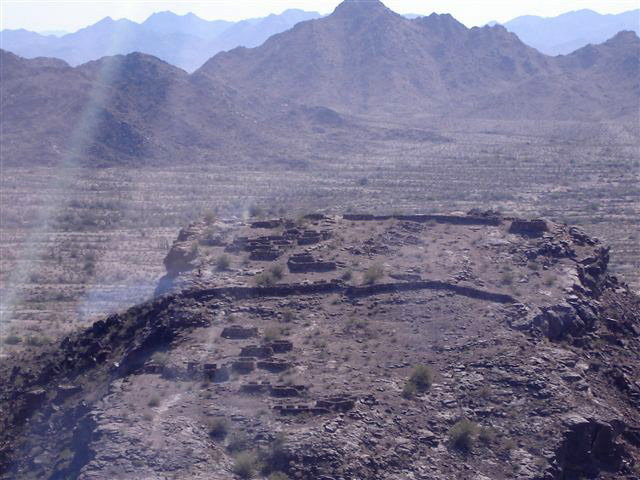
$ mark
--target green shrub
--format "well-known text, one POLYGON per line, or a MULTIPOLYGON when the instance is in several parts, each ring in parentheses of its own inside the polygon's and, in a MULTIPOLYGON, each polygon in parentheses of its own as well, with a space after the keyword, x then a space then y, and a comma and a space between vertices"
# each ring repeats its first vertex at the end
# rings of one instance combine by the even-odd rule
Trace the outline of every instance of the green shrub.
POLYGON ((341 275, 342 280, 346 281, 350 281, 352 278, 353 274, 351 270, 347 270, 341 275))
POLYGON ((269 271, 272 276, 275 280, 280 280, 283 278, 284 274, 284 267, 280 264, 276 264, 271 267, 269 271))
POLYGON ((231 261, 229 256, 225 254, 219 256, 216 260, 216 266, 217 270, 221 271, 225 271, 229 269, 231 261))
POLYGON ((254 477, 256 473, 257 465, 257 461, 256 457, 253 453, 249 452, 243 452, 238 454, 235 458, 233 470, 235 474, 239 476, 244 479, 249 479, 254 477))
POLYGON ((157 351, 151 356, 151 360, 159 365, 165 366, 168 363, 169 359, 169 353, 164 351, 157 351))
POLYGON ((282 472, 275 472, 270 474, 267 478, 269 480, 290 480, 289 476, 282 472))
POLYGON ((45 337, 37 336, 28 336, 26 340, 26 344, 30 346, 34 346, 36 347, 48 344, 49 343, 49 339, 45 337))
POLYGON ((364 273, 363 278, 363 282, 366 284, 373 284, 380 280, 384 275, 384 270, 381 264, 374 264, 367 269, 364 273))
POLYGON ((216 215, 213 210, 208 210, 204 215, 204 220, 207 225, 210 225, 214 223, 216 219, 216 215))
POLYGON ((229 432, 230 426, 228 420, 224 418, 216 418, 211 421, 209 425, 209 434, 212 438, 221 440, 225 438, 229 432))
POLYGON ((9 345, 14 345, 18 344, 22 341, 21 337, 20 337, 16 335, 10 335, 5 338, 4 343, 8 344, 9 345))
POLYGON ((513 282, 513 275, 512 273, 507 271, 503 273, 500 281, 501 285, 511 285, 513 282))
POLYGON ((244 432, 236 431, 228 435, 228 440, 227 449, 231 452, 238 452, 246 450, 249 448, 249 439, 244 432))
POLYGON ((467 419, 462 419, 454 424, 453 426, 449 431, 449 436, 452 446, 464 452, 469 452, 473 447, 478 428, 475 423, 467 419))
POLYGON ((277 340, 281 337, 282 333, 281 329, 277 327, 270 327, 265 329, 264 334, 264 339, 268 341, 272 341, 277 340))
POLYGON ((295 316, 292 310, 290 309, 285 309, 283 312, 283 321, 287 323, 291 322, 294 320, 295 316))
POLYGON ((480 427, 478 435, 478 440, 484 444, 487 445, 495 443, 497 436, 497 432, 492 428, 484 427, 480 427))
POLYGON ((270 272, 264 272, 259 274, 254 277, 254 282, 256 286, 263 287, 268 287, 273 286, 277 283, 275 279, 270 272))
POLYGON ((435 378, 435 374, 433 370, 430 366, 426 365, 417 365, 413 370, 409 380, 410 383, 414 384, 418 391, 425 391, 429 389, 432 385, 435 378))
POLYGON ((255 205, 251 205, 249 208, 249 212, 248 212, 250 217, 260 217, 264 216, 265 213, 263 208, 259 206, 255 205))
POLYGON ((417 391, 417 388, 415 384, 410 381, 408 381, 405 385, 402 392, 403 397, 404 397, 408 399, 412 398, 416 395, 417 391))
MULTIPOLYGON (((284 475, 281 471, 287 468, 289 461, 289 456, 285 448, 287 440, 285 434, 281 433, 268 445, 268 448, 260 451, 260 462, 262 466, 262 474, 277 474, 284 475)), ((285 475, 284 477, 275 476, 274 478, 289 478, 285 475)), ((270 479, 273 477, 269 476, 270 479)))
POLYGON ((154 396, 150 398, 147 405, 150 407, 158 407, 160 403, 160 399, 156 396, 154 396))

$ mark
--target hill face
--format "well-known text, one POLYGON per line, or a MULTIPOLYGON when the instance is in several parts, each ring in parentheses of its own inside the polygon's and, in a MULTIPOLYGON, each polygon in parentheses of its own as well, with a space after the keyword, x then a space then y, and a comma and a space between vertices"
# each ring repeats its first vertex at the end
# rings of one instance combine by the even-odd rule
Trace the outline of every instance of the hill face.
POLYGON ((217 52, 239 46, 253 47, 261 44, 270 36, 290 28, 300 21, 319 17, 319 13, 296 10, 288 10, 280 14, 241 22, 213 21, 204 20, 193 14, 177 15, 171 12, 161 12, 153 14, 141 24, 124 19, 114 20, 109 17, 79 31, 58 37, 41 35, 24 30, 5 30, 0 33, 1 47, 23 57, 30 58, 45 56, 59 58, 74 66, 106 56, 139 52, 155 56, 171 64, 189 71, 195 70, 217 52))
POLYGON ((0 465, 3 478, 127 479, 132 473, 147 478, 233 479, 280 474, 271 478, 363 478, 378 480, 416 478, 567 479, 571 478, 634 479, 640 459, 639 370, 640 299, 607 273, 608 249, 576 228, 541 220, 506 219, 489 212, 465 215, 309 216, 297 220, 277 219, 246 224, 234 222, 197 222, 182 230, 165 261, 168 273, 158 289, 170 292, 118 315, 113 315, 35 356, 8 360, 0 366, 3 428, 0 432, 0 465))
MULTIPOLYGON (((478 115, 491 117, 540 116, 559 118, 578 115, 590 118, 609 118, 618 115, 624 105, 598 99, 602 86, 580 68, 570 68, 568 63, 548 57, 527 46, 501 26, 468 29, 448 15, 432 15, 411 20, 394 13, 378 1, 362 2, 346 0, 328 17, 298 25, 291 30, 270 38, 264 45, 254 49, 238 49, 216 55, 194 74, 226 82, 251 91, 258 90, 296 102, 313 103, 339 109, 362 112, 423 112, 452 115, 478 115), (569 114, 565 107, 567 103, 581 108, 569 114), (507 97, 510 101, 496 102, 507 97)), ((637 56, 640 52, 637 42, 619 46, 619 56, 637 56)), ((614 91, 629 80, 611 75, 605 88, 614 91)))
POLYGON ((635 10, 613 15, 603 15, 593 11, 584 9, 563 14, 556 17, 546 18, 535 16, 524 16, 516 18, 503 24, 505 28, 514 33, 525 43, 548 55, 568 54, 589 44, 596 44, 604 42, 624 29, 640 34, 640 10, 635 10))
MULTIPOLYGON (((207 83, 206 88, 200 87, 183 71, 153 57, 141 54, 109 57, 74 68, 59 60, 43 59, 25 60, 2 50, 2 96, 3 160, 7 165, 28 161, 33 163, 92 164, 134 164, 147 160, 169 160, 188 151, 194 155, 198 150, 233 149, 239 140, 238 148, 253 145, 258 135, 251 131, 252 118, 247 107, 246 113, 240 113, 247 103, 232 90, 212 82, 207 83)), ((251 104, 255 112, 260 104, 251 104)))

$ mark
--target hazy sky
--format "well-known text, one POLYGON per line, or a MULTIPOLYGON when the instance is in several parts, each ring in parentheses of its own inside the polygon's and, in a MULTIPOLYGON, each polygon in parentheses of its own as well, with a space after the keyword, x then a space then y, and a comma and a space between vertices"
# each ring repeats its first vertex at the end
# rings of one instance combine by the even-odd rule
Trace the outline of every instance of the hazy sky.
MULTIPOLYGON (((0 28, 5 29, 25 28, 33 31, 54 30, 74 31, 109 16, 115 19, 125 17, 140 23, 154 12, 168 10, 181 14, 192 12, 201 17, 209 20, 216 19, 237 20, 247 18, 265 16, 271 13, 279 13, 288 8, 296 8, 329 14, 339 2, 338 0, 220 0, 200 1, 160 0, 106 1, 0 0, 0 28)), ((468 26, 482 25, 492 20, 503 22, 518 16, 528 14, 544 16, 554 16, 568 11, 587 8, 603 13, 617 13, 637 8, 639 0, 430 0, 386 0, 385 5, 399 13, 429 14, 433 12, 449 13, 468 26)))

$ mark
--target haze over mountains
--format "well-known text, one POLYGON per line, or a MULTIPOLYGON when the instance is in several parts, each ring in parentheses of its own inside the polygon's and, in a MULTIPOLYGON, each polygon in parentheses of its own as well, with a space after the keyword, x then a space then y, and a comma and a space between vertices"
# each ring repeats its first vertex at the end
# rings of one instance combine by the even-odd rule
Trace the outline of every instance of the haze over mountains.
POLYGON ((141 24, 125 19, 114 20, 108 17, 92 25, 61 37, 43 35, 25 30, 5 30, 0 33, 1 47, 25 58, 46 57, 59 58, 74 66, 105 56, 138 52, 149 54, 188 71, 192 71, 218 52, 240 46, 253 47, 261 44, 270 36, 288 29, 299 22, 320 17, 320 13, 291 9, 277 15, 270 15, 266 17, 235 22, 220 20, 206 21, 193 14, 177 15, 168 11, 155 13, 141 24))
POLYGON ((516 18, 503 24, 505 28, 514 33, 525 43, 548 55, 568 54, 588 44, 602 43, 624 29, 640 33, 640 9, 625 12, 618 14, 603 15, 588 9, 569 12, 556 17, 546 18, 528 15, 516 18))
MULTIPOLYGON (((219 20, 206 21, 193 14, 178 15, 168 11, 156 13, 140 24, 126 19, 114 20, 108 17, 92 25, 73 33, 55 32, 36 33, 22 29, 0 31, 0 47, 26 58, 45 57, 59 58, 74 66, 109 55, 139 52, 153 55, 171 64, 191 72, 198 68, 207 60, 218 52, 230 50, 238 46, 251 47, 259 46, 270 36, 287 30, 302 21, 320 18, 320 13, 289 9, 280 14, 234 22, 219 20)), ((503 24, 506 29, 516 34, 526 44, 548 55, 568 54, 590 43, 595 44, 604 42, 622 30, 640 31, 640 9, 613 15, 604 15, 588 10, 581 10, 550 18, 531 16, 519 17, 503 24)), ((404 17, 415 19, 420 15, 411 14, 404 17)))
MULTIPOLYGON (((401 119, 408 124, 426 118, 548 119, 598 121, 607 120, 636 121, 640 92, 640 41, 634 32, 621 32, 603 44, 585 47, 565 57, 549 57, 528 46, 502 26, 466 27, 447 14, 408 19, 387 9, 381 2, 346 1, 327 17, 300 23, 290 30, 273 36, 258 48, 239 48, 214 56, 192 75, 149 55, 139 53, 105 58, 73 68, 58 60, 44 59, 25 60, 9 52, 2 51, 2 110, 3 146, 8 163, 54 162, 73 157, 100 164, 182 159, 193 161, 215 154, 231 156, 244 152, 286 152, 294 156, 293 137, 305 144, 304 135, 318 137, 337 126, 345 137, 344 148, 356 137, 377 134, 365 125, 365 118, 401 119)), ((167 32, 173 27, 160 16, 153 21, 167 32)))

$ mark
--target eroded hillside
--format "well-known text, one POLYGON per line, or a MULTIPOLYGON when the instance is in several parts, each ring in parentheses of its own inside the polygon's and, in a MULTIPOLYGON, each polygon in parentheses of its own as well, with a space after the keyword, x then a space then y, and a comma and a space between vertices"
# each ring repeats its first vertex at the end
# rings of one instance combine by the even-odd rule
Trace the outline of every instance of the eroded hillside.
POLYGON ((220 221, 197 222, 182 230, 166 259, 167 274, 158 287, 158 297, 118 315, 112 315, 34 357, 17 358, 3 366, 2 464, 5 478, 206 478, 403 479, 412 478, 511 479, 636 478, 640 456, 640 391, 637 374, 640 326, 638 297, 607 272, 609 249, 577 228, 541 220, 526 221, 501 217, 493 212, 473 212, 467 215, 307 216, 295 220, 277 219, 248 224, 220 221))

